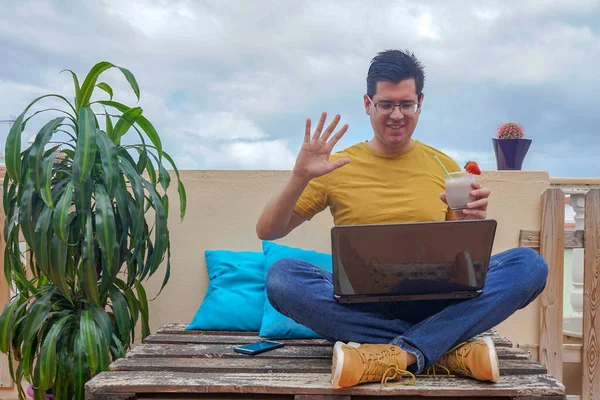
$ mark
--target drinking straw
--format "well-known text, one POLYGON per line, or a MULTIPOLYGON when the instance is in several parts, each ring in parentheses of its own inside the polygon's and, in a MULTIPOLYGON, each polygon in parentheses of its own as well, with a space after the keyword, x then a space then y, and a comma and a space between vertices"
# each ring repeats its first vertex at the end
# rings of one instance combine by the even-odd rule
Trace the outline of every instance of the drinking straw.
POLYGON ((437 161, 445 173, 448 178, 451 179, 452 179, 452 177, 447 170, 440 160, 437 155, 434 155, 435 160, 437 161))

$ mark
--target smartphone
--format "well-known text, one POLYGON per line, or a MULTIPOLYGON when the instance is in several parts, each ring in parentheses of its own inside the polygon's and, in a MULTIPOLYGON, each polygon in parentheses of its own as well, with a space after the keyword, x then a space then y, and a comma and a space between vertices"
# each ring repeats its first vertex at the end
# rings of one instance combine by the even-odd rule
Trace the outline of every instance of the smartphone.
POLYGON ((258 354, 274 349, 283 347, 284 345, 283 343, 272 341, 266 340, 261 341, 244 345, 235 347, 234 351, 238 353, 250 355, 254 355, 258 354))

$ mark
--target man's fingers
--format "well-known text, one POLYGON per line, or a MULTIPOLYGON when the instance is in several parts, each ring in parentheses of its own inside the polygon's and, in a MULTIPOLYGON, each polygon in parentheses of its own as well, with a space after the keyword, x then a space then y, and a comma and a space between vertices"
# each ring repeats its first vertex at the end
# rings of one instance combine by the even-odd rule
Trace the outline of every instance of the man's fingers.
POLYGON ((477 198, 487 198, 489 197, 491 192, 490 189, 486 188, 474 188, 476 189, 471 191, 471 195, 475 196, 477 198))
POLYGON ((327 128, 321 137, 322 140, 327 141, 327 140, 339 122, 341 118, 340 114, 337 114, 327 128))
POLYGON ((350 163, 351 160, 348 158, 343 158, 330 163, 331 168, 332 166, 331 171, 332 171, 341 167, 349 163, 350 163))
POLYGON ((323 112, 321 115, 320 119, 316 128, 313 136, 313 140, 318 140, 320 137, 321 132, 323 128, 324 124, 326 120, 327 114, 326 112, 323 112))
POLYGON ((473 210, 478 209, 486 210, 488 205, 488 199, 486 198, 482 198, 468 203, 467 206, 468 208, 473 210))
POLYGON ((441 193, 439 196, 443 203, 444 202, 446 204, 447 204, 447 200, 446 195, 445 193, 441 193))
POLYGON ((348 124, 345 124, 339 131, 334 135, 328 143, 328 145, 329 143, 332 149, 335 145, 341 138, 344 135, 348 128, 348 124))
POLYGON ((304 143, 309 143, 310 141, 310 134, 311 122, 310 118, 307 118, 306 121, 305 128, 304 143))
POLYGON ((487 217, 487 213, 485 210, 477 209, 463 209, 462 212, 468 219, 484 219, 487 217))

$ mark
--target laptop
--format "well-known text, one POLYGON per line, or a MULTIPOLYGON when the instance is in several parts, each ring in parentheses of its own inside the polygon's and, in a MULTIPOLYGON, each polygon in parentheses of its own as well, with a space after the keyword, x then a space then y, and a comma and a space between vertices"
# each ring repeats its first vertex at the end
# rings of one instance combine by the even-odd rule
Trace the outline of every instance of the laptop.
POLYGON ((331 229, 334 293, 336 300, 343 303, 407 301, 437 299, 463 299, 476 297, 480 294, 486 279, 497 223, 493 218, 487 220, 428 222, 366 225, 352 225, 336 226, 331 229))

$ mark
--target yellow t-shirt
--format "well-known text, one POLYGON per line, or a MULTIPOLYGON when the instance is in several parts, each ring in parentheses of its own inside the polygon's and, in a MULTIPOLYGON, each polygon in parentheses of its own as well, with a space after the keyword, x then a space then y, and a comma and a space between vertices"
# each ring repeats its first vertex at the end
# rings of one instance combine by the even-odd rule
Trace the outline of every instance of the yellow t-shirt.
POLYGON ((311 180, 296 203, 295 212, 309 220, 315 215, 329 206, 335 225, 373 224, 438 221, 455 219, 452 210, 439 199, 439 194, 445 191, 444 172, 434 158, 436 154, 450 173, 462 170, 453 159, 433 148, 415 140, 411 149, 406 152, 397 154, 381 154, 370 148, 367 142, 362 142, 330 156, 331 161, 346 157, 351 159, 350 163, 328 174, 311 180))

